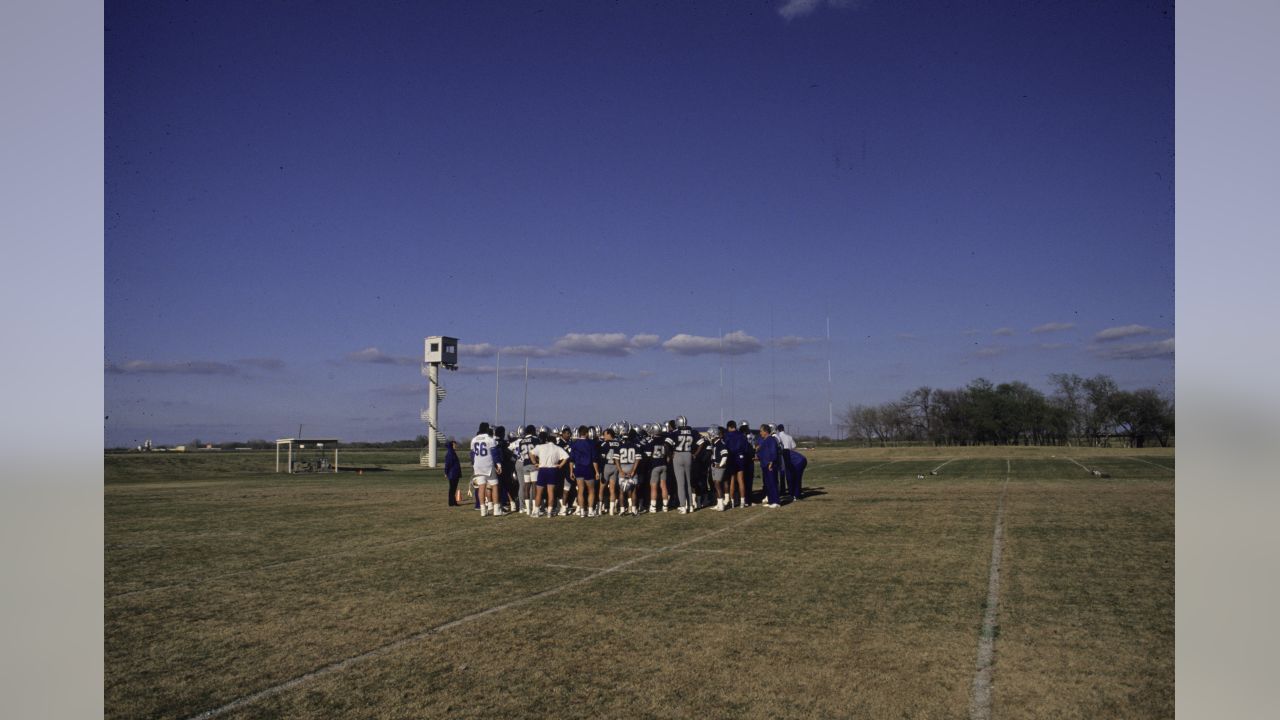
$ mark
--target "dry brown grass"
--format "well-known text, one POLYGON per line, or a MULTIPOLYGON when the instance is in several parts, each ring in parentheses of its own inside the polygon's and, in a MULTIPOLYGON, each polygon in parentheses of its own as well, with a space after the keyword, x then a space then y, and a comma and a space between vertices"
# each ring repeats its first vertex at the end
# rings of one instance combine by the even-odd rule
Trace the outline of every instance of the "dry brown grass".
POLYGON ((995 717, 1161 717, 1173 714, 1173 473, 1171 452, 1085 451, 1070 456, 1087 468, 1104 467, 1112 479, 1097 479, 1054 448, 913 449, 812 451, 807 485, 819 493, 789 507, 618 519, 479 518, 471 509, 445 508, 439 475, 387 457, 387 472, 286 479, 245 469, 190 471, 170 479, 137 463, 109 469, 106 493, 106 716, 186 718, 327 667, 319 676, 221 715, 240 718, 317 717, 707 717, 966 717, 986 591, 993 525, 1007 469, 1012 467, 1005 512, 1005 546, 995 667, 995 717), (431 635, 423 630, 567 584, 639 557, 622 569, 431 635), (336 669, 332 665, 407 638, 413 641, 336 669))

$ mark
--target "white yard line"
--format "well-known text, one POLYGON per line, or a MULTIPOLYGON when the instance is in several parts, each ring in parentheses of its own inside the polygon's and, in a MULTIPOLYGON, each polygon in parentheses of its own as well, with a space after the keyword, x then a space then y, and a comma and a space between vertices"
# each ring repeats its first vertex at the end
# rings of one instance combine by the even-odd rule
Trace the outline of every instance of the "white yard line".
POLYGON ((1094 471, 1080 463, 1073 458, 1065 456, 1065 460, 1066 459, 1080 467, 1090 474, 1094 471))
MULTIPOLYGON (((669 550, 673 552, 702 553, 727 554, 753 554, 753 551, 747 550, 725 549, 700 549, 693 548, 689 549, 669 550)), ((620 547, 621 550, 648 553, 661 551, 661 548, 620 547)))
POLYGON ((959 458, 951 458, 940 465, 932 469, 930 473, 935 473, 943 467, 948 464, 954 461, 959 458))
POLYGON ((1134 460, 1140 462, 1155 466, 1170 472, 1173 473, 1176 471, 1174 469, 1164 465, 1145 460, 1141 458, 1133 457, 1126 457, 1126 459, 1134 460))
MULTIPOLYGON (((597 572, 605 570, 606 568, 584 566, 564 564, 543 563, 544 567, 597 572)), ((636 573, 646 573, 661 574, 667 572, 662 570, 655 570, 641 569, 637 568, 617 571, 619 572, 636 573)))
POLYGON ((209 582, 291 565, 311 562, 324 559, 357 554, 373 550, 378 550, 406 544, 472 532, 476 528, 467 528, 447 533, 421 536, 393 542, 351 550, 330 553, 274 563, 243 570, 195 579, 173 584, 158 586, 106 596, 104 600, 110 600, 178 588, 185 588, 209 582))
POLYGON ((1011 462, 1006 459, 1006 476, 999 501, 993 539, 986 606, 978 648, 976 665, 969 710, 970 720, 989 720, 991 716, 991 705, 994 650, 999 592, 999 574, 1003 545, 1003 519, 1005 508, 1005 498, 1011 474, 1011 462))
POLYGON ((356 663, 382 656, 423 640, 444 631, 502 611, 527 604, 584 584, 665 552, 670 552, 736 528, 767 515, 760 512, 731 525, 671 546, 657 549, 651 553, 627 560, 578 579, 432 627, 353 656, 329 664, 284 682, 236 699, 224 705, 190 716, 189 720, 206 720, 275 695, 313 680, 339 672, 356 663))
POLYGON ((893 460, 871 467, 855 473, 855 475, 860 475, 883 466, 900 462, 900 460, 893 460))

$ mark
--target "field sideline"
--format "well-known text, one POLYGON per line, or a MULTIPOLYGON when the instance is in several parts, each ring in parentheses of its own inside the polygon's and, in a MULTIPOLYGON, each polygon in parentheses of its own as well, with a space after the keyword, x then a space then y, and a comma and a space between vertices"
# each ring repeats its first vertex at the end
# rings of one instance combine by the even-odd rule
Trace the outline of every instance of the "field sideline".
POLYGON ((299 476, 275 475, 273 452, 105 456, 105 715, 112 718, 446 717, 845 718, 1145 718, 1174 716, 1174 453, 1172 449, 988 448, 821 449, 810 452, 806 500, 787 506, 620 518, 481 518, 470 508, 448 508, 441 471, 418 467, 416 451, 342 451, 343 466, 365 471, 299 476), (983 638, 994 648, 990 667, 979 673, 983 638), (996 556, 997 605, 987 608, 996 556))

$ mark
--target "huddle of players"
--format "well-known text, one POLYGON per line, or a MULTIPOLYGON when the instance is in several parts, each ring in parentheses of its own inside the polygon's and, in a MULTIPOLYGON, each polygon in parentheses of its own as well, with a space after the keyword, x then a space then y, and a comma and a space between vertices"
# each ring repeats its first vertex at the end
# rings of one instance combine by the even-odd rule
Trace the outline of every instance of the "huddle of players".
POLYGON ((765 481, 766 507, 779 508, 778 473, 784 473, 793 497, 799 500, 800 474, 791 464, 794 442, 783 432, 774 438, 771 426, 761 426, 759 442, 753 441, 745 422, 741 429, 731 420, 725 428, 713 427, 705 436, 690 427, 683 416, 665 423, 635 426, 620 422, 608 428, 579 426, 575 435, 567 425, 555 430, 528 425, 521 434, 483 423, 470 445, 478 506, 482 514, 504 515, 504 508, 534 517, 570 516, 584 517, 637 515, 645 504, 649 512, 668 512, 672 505, 668 479, 674 482, 678 513, 686 514, 711 505, 721 511, 734 507, 750 507, 755 461, 759 461, 765 481))

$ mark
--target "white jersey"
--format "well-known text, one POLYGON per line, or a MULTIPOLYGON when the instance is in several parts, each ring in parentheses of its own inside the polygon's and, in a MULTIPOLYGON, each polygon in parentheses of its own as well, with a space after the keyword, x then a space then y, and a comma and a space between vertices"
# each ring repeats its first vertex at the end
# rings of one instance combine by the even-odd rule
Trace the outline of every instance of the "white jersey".
POLYGON ((563 461, 569 459, 569 455, 564 449, 552 442, 548 442, 537 446, 532 451, 532 455, 536 455, 539 468, 555 468, 563 461))
POLYGON ((793 438, 789 434, 784 431, 778 431, 775 436, 777 438, 780 449, 791 450, 796 448, 796 444, 793 438))
POLYGON ((489 434, 481 434, 473 438, 470 444, 474 476, 491 476, 495 474, 495 451, 497 447, 497 441, 489 434))

